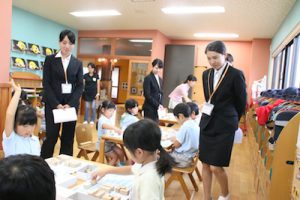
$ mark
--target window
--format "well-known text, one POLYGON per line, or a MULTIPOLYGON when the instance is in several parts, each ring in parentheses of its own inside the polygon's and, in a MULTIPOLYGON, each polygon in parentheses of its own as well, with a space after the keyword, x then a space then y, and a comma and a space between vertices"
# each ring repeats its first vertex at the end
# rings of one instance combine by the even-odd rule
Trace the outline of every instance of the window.
POLYGON ((79 48, 79 54, 82 55, 97 55, 101 54, 103 55, 107 55, 111 54, 111 46, 112 40, 109 38, 79 38, 80 45, 79 48))
POLYGON ((152 46, 152 39, 132 39, 124 38, 120 38, 116 40, 116 50, 115 54, 117 55, 136 56, 151 56, 152 46))

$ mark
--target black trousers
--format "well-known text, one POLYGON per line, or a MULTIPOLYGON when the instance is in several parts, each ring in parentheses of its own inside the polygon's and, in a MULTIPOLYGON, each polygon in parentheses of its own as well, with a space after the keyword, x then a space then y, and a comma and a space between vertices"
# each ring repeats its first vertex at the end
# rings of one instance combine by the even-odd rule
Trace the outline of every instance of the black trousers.
POLYGON ((60 139, 61 141, 61 145, 59 154, 64 154, 72 156, 73 154, 74 132, 75 134, 76 121, 72 122, 69 122, 54 124, 54 118, 53 116, 52 109, 48 106, 46 104, 45 108, 46 130, 46 138, 42 145, 41 152, 41 157, 45 159, 53 156, 54 148, 57 142, 58 137, 61 126, 62 124, 62 133, 60 139))
POLYGON ((157 109, 149 108, 150 107, 145 107, 143 108, 144 114, 144 118, 152 119, 154 121, 158 123, 159 121, 157 109))

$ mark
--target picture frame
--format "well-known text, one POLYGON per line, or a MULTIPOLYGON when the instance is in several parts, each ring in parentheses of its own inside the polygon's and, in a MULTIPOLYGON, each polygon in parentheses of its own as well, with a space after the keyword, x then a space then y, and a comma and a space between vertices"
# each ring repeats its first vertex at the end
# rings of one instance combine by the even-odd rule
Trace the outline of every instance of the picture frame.
POLYGON ((12 40, 11 44, 12 48, 12 51, 22 52, 23 53, 27 51, 28 49, 27 43, 21 40, 12 40))
POLYGON ((27 59, 27 68, 30 70, 40 70, 40 66, 38 61, 29 59, 27 59))
POLYGON ((41 54, 40 46, 36 44, 30 43, 28 43, 28 50, 27 51, 31 54, 37 55, 41 54))
POLYGON ((11 57, 11 63, 12 67, 20 69, 25 69, 27 64, 26 63, 25 59, 18 57, 11 57))
POLYGON ((54 54, 53 53, 53 49, 49 47, 42 47, 42 55, 46 56, 54 54))

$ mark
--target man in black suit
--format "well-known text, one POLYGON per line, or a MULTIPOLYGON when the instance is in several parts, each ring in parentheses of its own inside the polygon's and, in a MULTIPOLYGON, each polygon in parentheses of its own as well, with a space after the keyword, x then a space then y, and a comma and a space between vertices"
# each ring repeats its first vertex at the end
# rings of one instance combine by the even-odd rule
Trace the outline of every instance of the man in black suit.
POLYGON ((158 111, 157 113, 158 108, 162 108, 162 94, 163 96, 162 87, 162 80, 159 76, 158 74, 161 68, 162 70, 163 66, 163 62, 160 59, 156 58, 152 63, 152 70, 149 75, 147 75, 144 79, 143 87, 143 91, 145 99, 143 106, 144 116, 145 118, 149 118, 157 122, 158 122, 158 111))
MULTIPOLYGON (((45 108, 46 130, 46 139, 43 143, 41 151, 41 157, 45 159, 53 156, 53 151, 59 135, 61 124, 55 124, 52 109, 62 109, 74 107, 78 110, 79 104, 79 100, 83 91, 83 73, 82 62, 75 58, 71 53, 75 43, 75 34, 69 30, 65 30, 60 33, 59 39, 60 49, 58 53, 46 57, 43 69, 43 80, 45 108)), ((61 145, 60 154, 73 155, 73 145, 76 121, 62 123, 61 145)))
POLYGON ((229 200, 228 181, 227 176, 223 167, 229 166, 235 132, 238 128, 239 119, 240 119, 245 110, 246 102, 246 91, 245 80, 243 72, 233 67, 229 63, 225 61, 226 55, 226 48, 224 43, 220 41, 215 41, 208 44, 206 48, 205 53, 212 68, 209 69, 203 72, 203 81, 204 93, 206 102, 204 104, 202 110, 202 116, 200 124, 200 138, 199 157, 203 165, 203 173, 204 199, 206 200, 211 199, 211 193, 212 173, 215 175, 220 185, 221 190, 221 194, 218 200, 229 200))

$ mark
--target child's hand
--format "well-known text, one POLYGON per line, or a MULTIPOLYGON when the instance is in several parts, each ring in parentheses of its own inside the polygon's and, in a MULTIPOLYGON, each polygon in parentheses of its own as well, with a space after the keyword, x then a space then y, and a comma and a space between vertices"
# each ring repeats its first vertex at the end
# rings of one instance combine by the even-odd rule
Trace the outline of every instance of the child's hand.
POLYGON ((10 84, 12 87, 14 91, 21 91, 21 89, 20 84, 18 84, 16 85, 13 79, 11 79, 10 84))
POLYGON ((99 180, 104 176, 105 176, 107 172, 105 171, 107 170, 99 170, 93 173, 92 174, 91 176, 92 182, 99 180))
POLYGON ((123 135, 123 131, 121 129, 117 129, 114 131, 121 135, 122 133, 123 135))

